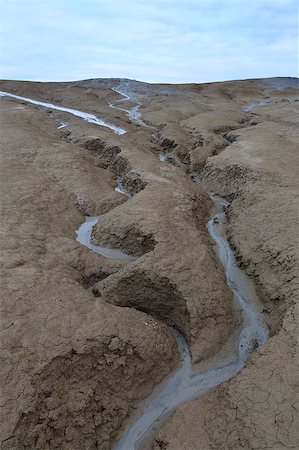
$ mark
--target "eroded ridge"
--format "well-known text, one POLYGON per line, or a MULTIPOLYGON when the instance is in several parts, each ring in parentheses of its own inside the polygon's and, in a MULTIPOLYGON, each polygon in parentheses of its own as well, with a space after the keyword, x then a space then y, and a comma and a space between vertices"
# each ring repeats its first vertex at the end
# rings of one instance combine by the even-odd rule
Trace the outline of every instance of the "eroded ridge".
POLYGON ((130 255, 129 255, 118 249, 114 249, 106 247, 98 246, 91 243, 92 228, 101 220, 101 216, 91 217, 87 215, 85 222, 80 226, 76 232, 77 236, 77 241, 81 244, 93 251, 93 252, 98 253, 108 258, 117 259, 128 261, 134 261, 138 258, 130 255))

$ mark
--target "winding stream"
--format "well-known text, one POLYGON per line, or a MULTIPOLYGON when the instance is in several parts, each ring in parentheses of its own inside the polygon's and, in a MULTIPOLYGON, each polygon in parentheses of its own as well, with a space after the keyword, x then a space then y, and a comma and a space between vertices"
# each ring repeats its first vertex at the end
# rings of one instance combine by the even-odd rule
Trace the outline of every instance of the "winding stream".
POLYGON ((101 126, 106 127, 114 131, 114 134, 121 135, 127 132, 126 130, 122 128, 109 123, 104 121, 104 120, 99 118, 92 114, 74 109, 63 107, 49 103, 39 101, 9 93, 8 92, 0 91, 0 98, 5 96, 13 98, 46 108, 68 113, 80 118, 88 122, 101 126))
POLYGON ((106 247, 97 246, 91 243, 91 236, 93 228, 103 216, 96 216, 92 217, 87 215, 85 222, 81 224, 81 225, 76 232, 77 236, 76 240, 86 247, 95 252, 107 258, 125 260, 130 261, 134 261, 138 258, 127 254, 118 249, 113 249, 106 247))
POLYGON ((110 89, 124 98, 115 101, 116 105, 111 102, 107 103, 111 108, 125 112, 131 121, 132 122, 138 125, 141 125, 148 128, 153 128, 144 122, 141 118, 141 114, 139 109, 142 104, 138 99, 135 94, 134 98, 130 92, 130 95, 126 93, 129 88, 129 82, 123 82, 118 86, 110 89), (136 103, 136 106, 132 106, 131 108, 127 109, 117 105, 129 102, 136 103))
POLYGON ((146 402, 142 413, 129 429, 125 431, 124 435, 115 447, 115 450, 134 450, 140 448, 145 441, 150 438, 160 425, 163 419, 174 411, 179 405, 193 400, 204 394, 210 389, 215 387, 234 376, 244 367, 250 353, 254 347, 264 344, 268 337, 268 331, 262 320, 260 303, 255 292, 255 288, 252 282, 237 266, 235 258, 228 242, 223 236, 221 230, 225 216, 224 208, 228 205, 226 201, 219 197, 211 195, 216 209, 208 223, 207 228, 217 247, 217 254, 225 269, 227 283, 233 293, 238 306, 242 310, 243 320, 242 328, 239 332, 235 345, 229 356, 220 359, 215 367, 203 372, 197 373, 193 371, 191 358, 188 346, 182 335, 177 331, 173 330, 183 361, 181 367, 152 394, 146 402))
MULTIPOLYGON (((242 311, 243 321, 242 327, 239 331, 236 339, 228 355, 218 359, 214 367, 202 372, 196 372, 193 367, 188 345, 183 336, 176 330, 172 330, 178 345, 178 349, 182 357, 182 364, 180 368, 159 386, 153 392, 146 401, 141 414, 135 421, 124 433, 122 437, 115 447, 115 450, 135 450, 141 447, 147 439, 149 439, 161 424, 162 420, 171 413, 181 404, 195 399, 234 376, 244 367, 250 353, 254 347, 264 344, 268 337, 268 331, 262 320, 260 303, 255 291, 255 287, 251 281, 240 269, 237 264, 233 253, 228 242, 223 235, 225 215, 225 208, 229 205, 225 200, 217 196, 209 194, 215 205, 215 209, 207 225, 208 232, 216 245, 217 255, 225 270, 227 283, 233 294, 238 308, 242 311)), ((132 261, 137 259, 118 250, 95 246, 90 243, 92 228, 101 217, 87 217, 85 222, 81 225, 77 232, 77 240, 88 248, 109 258, 118 258, 132 261)), ((112 89, 116 92, 125 97, 123 101, 133 101, 130 96, 119 88, 112 89)), ((248 106, 246 111, 250 112, 255 106, 261 106, 265 102, 257 101, 248 106)), ((119 179, 117 191, 129 196, 123 187, 119 179)), ((193 181, 198 182, 198 173, 191 173, 193 181)), ((110 104, 111 107, 125 111, 130 116, 130 111, 110 104)), ((134 108, 133 116, 136 120, 136 112, 141 104, 134 108)), ((160 161, 166 161, 166 158, 160 157, 160 161)))
MULTIPOLYGON (((117 106, 111 102, 107 103, 111 108, 125 112, 127 114, 129 118, 132 122, 139 123, 141 115, 139 108, 141 106, 138 102, 136 106, 135 106, 129 109, 122 108, 121 106, 117 106)), ((111 88, 111 90, 115 92, 124 97, 124 98, 118 100, 117 99, 115 103, 120 104, 131 101, 132 99, 127 94, 123 93, 120 92, 118 88, 111 88)))

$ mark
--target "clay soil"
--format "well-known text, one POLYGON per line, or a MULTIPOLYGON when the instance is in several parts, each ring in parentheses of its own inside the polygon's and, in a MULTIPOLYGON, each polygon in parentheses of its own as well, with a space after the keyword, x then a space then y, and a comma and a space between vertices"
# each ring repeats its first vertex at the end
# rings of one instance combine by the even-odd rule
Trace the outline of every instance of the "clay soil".
MULTIPOLYGON (((212 205, 207 190, 228 199, 226 232, 241 267, 254 281, 264 307, 264 316, 270 330, 270 338, 266 345, 254 351, 246 367, 234 378, 191 403, 182 406, 163 423, 150 445, 156 450, 264 449, 280 450, 299 447, 298 422, 298 306, 296 302, 298 214, 298 88, 292 86, 278 91, 268 80, 253 80, 193 85, 155 85, 115 79, 65 83, 0 82, 0 90, 88 112, 126 129, 128 133, 118 136, 108 129, 89 123, 71 115, 6 97, 0 97, 1 129, 1 376, 1 449, 77 450, 111 449, 142 402, 159 382, 181 363, 170 327, 176 327, 188 340, 194 363, 205 363, 219 352, 239 326, 241 320, 206 228, 212 205), (104 215, 91 234, 93 244, 120 249, 138 257, 134 262, 104 258, 77 243, 75 232, 88 215, 104 215), (141 103, 142 123, 132 123, 125 113, 107 105, 121 97, 110 89, 121 84, 141 103), (244 107, 258 99, 268 99, 270 103, 245 112, 244 107), (119 178, 131 195, 130 199, 115 190, 119 178), (191 174, 199 172, 200 183, 194 183, 191 174), (159 154, 167 155, 166 161, 160 161, 159 154), (61 122, 68 124, 58 129, 61 122)), ((119 106, 135 106, 133 101, 119 106)))

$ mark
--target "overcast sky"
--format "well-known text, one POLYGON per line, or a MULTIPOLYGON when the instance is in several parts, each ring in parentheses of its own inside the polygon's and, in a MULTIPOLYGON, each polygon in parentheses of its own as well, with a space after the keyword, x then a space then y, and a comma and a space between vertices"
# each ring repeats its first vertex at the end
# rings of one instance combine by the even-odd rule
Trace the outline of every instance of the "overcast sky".
POLYGON ((298 76, 297 31, 298 13, 296 0, 0 0, 0 78, 36 80, 69 80, 108 77, 123 77, 152 82, 198 82, 276 76, 298 76))

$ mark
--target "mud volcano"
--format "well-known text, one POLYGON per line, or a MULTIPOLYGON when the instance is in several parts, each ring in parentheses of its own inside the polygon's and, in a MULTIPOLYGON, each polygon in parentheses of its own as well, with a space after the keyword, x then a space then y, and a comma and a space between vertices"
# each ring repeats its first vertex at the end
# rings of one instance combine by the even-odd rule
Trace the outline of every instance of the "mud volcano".
POLYGON ((120 450, 147 449, 192 450, 271 449, 280 450, 299 447, 296 382, 298 329, 296 291, 298 256, 293 238, 298 232, 298 170, 297 166, 299 79, 276 78, 217 83, 181 85, 153 85, 125 79, 97 79, 65 83, 0 81, 1 125, 2 240, 1 315, 2 449, 116 449, 120 450))

